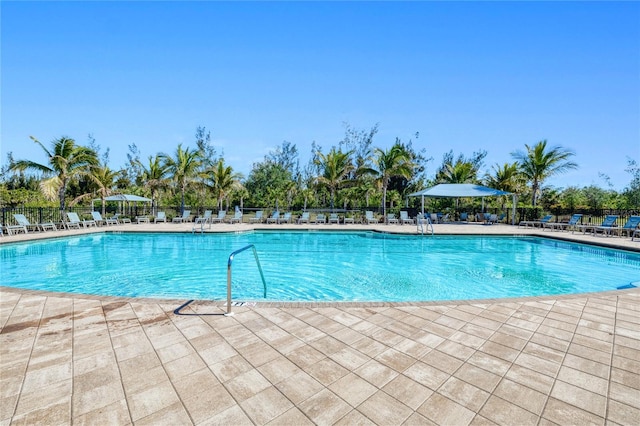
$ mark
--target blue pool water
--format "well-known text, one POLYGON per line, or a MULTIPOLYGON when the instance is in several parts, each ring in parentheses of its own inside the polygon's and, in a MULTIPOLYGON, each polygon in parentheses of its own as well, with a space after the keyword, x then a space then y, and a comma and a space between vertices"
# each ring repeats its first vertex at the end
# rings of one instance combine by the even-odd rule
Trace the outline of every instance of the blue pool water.
MULTIPOLYGON (((640 254, 534 237, 441 236, 432 237, 391 235, 367 232, 250 232, 229 234, 149 234, 105 233, 0 246, 2 285, 30 289, 116 296, 197 299, 226 299, 227 260, 230 253, 248 244, 255 244, 268 286, 267 299, 286 301, 418 301, 475 299, 564 294, 611 290, 640 281, 640 254)), ((233 300, 261 300, 263 295, 262 281, 252 254, 249 250, 236 255, 233 265, 233 300)))

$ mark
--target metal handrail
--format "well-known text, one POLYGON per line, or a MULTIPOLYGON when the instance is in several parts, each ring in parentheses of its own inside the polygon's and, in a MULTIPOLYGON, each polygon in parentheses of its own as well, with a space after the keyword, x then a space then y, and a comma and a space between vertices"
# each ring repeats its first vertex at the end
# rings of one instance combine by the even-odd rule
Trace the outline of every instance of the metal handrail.
POLYGON ((434 229, 433 224, 430 218, 427 216, 420 214, 417 215, 416 222, 418 231, 423 235, 424 235, 424 229, 423 224, 426 224, 427 232, 429 231, 429 226, 431 229, 431 235, 434 235, 434 229))
POLYGON ((264 298, 268 297, 267 296, 267 286, 257 253, 255 246, 252 243, 231 253, 228 259, 227 276, 227 311, 226 316, 230 316, 234 314, 231 311, 231 287, 232 267, 232 263, 235 255, 240 253, 251 248, 253 249, 253 253, 259 270, 263 285, 264 291, 264 298))

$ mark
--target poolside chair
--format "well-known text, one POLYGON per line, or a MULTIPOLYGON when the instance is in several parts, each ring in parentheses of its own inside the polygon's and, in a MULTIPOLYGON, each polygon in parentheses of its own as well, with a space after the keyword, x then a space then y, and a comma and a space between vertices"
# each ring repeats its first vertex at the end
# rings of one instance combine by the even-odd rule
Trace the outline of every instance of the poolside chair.
POLYGON ((255 216, 249 219, 249 222, 252 223, 262 223, 263 219, 263 212, 261 209, 260 211, 256 211, 256 212, 255 216))
POLYGON ((272 223, 278 223, 279 217, 280 219, 280 214, 277 210, 273 212, 271 216, 266 219, 266 222, 267 224, 272 223))
POLYGON ((212 215, 212 211, 210 210, 205 210, 203 216, 197 217, 194 222, 194 224, 204 224, 209 223, 212 215))
POLYGON ((166 213, 163 211, 158 211, 156 216, 154 218, 154 223, 161 222, 167 223, 166 222, 166 213))
POLYGON ((566 230, 573 229, 578 223, 582 219, 582 214, 573 214, 568 222, 548 222, 543 225, 543 230, 548 229, 552 231, 557 229, 558 230, 566 230))
POLYGON ((640 216, 630 216, 626 223, 620 227, 614 227, 616 226, 606 228, 602 228, 603 232, 612 235, 612 233, 617 231, 618 236, 622 236, 623 231, 627 237, 632 235, 637 229, 640 224, 640 216))
POLYGON ((131 223, 131 219, 127 217, 122 216, 121 214, 114 214, 114 215, 111 220, 115 220, 115 224, 118 224, 123 223, 123 224, 127 223, 131 223))
POLYGON ((467 212, 463 212, 461 213, 460 214, 460 221, 463 222, 468 222, 468 214, 467 212))
POLYGON ((316 215, 315 223, 320 224, 326 224, 326 217, 324 214, 320 213, 316 215))
POLYGON ((182 214, 182 216, 177 216, 172 219, 172 222, 175 223, 179 223, 190 222, 190 217, 191 211, 189 210, 184 210, 182 214))
POLYGON ((378 219, 375 218, 373 212, 371 211, 365 211, 365 220, 367 224, 376 223, 376 224, 378 223, 378 219))
POLYGON ((439 223, 438 214, 436 213, 431 213, 429 216, 430 219, 432 224, 434 224, 439 223))
POLYGON ((542 219, 533 221, 523 221, 519 222, 519 227, 523 226, 525 228, 530 226, 532 227, 536 227, 538 226, 543 227, 545 223, 549 222, 553 216, 554 215, 548 214, 550 215, 545 215, 542 219))
POLYGON ((108 218, 104 219, 101 215, 101 213, 97 211, 92 211, 91 213, 94 221, 95 221, 98 226, 105 225, 107 226, 112 225, 118 225, 119 223, 117 219, 113 218, 108 218))
POLYGON ((233 217, 231 217, 228 219, 228 223, 230 224, 237 223, 241 223, 242 221, 243 214, 242 213, 240 210, 236 210, 233 217))
POLYGON ((486 224, 491 225, 497 223, 498 221, 498 215, 496 214, 490 214, 487 219, 486 215, 485 218, 486 216, 485 223, 486 224))
POLYGON ((76 212, 67 212, 66 214, 68 219, 67 228, 76 227, 80 230, 80 223, 85 228, 92 226, 97 227, 97 223, 93 219, 89 220, 81 220, 76 212))
POLYGON ((328 221, 329 224, 336 223, 334 224, 338 224, 341 222, 337 213, 330 213, 328 221))
POLYGON ((345 216, 343 219, 343 223, 346 224, 355 224, 355 218, 351 216, 345 216))
POLYGON ((17 233, 22 232, 26 234, 28 233, 28 230, 26 225, 22 225, 18 224, 19 225, 6 225, 2 227, 7 231, 7 236, 11 236, 17 233))
POLYGON ((388 213, 387 216, 386 221, 388 225, 393 224, 398 224, 399 222, 399 220, 394 216, 396 215, 392 213, 388 213))
POLYGON ((55 230, 56 232, 57 228, 53 222, 49 222, 37 224, 33 224, 28 220, 24 214, 13 214, 14 218, 18 224, 19 227, 24 227, 28 230, 29 229, 34 229, 38 231, 40 230, 44 231, 49 230, 55 230))
POLYGON ((303 212, 299 219, 298 217, 297 223, 300 224, 305 223, 309 224, 310 222, 310 217, 309 212, 303 212))
POLYGON ((607 215, 603 220, 600 225, 594 224, 590 224, 576 225, 574 228, 574 234, 576 230, 582 230, 583 235, 586 234, 587 230, 591 230, 591 232, 595 235, 599 229, 604 232, 605 228, 609 229, 614 226, 616 221, 618 217, 617 215, 607 215))
POLYGON ((400 211, 400 224, 404 225, 405 224, 414 224, 414 220, 408 216, 408 212, 406 211, 400 211))
POLYGON ((224 220, 226 216, 226 210, 219 210, 218 213, 217 217, 212 217, 210 220, 211 223, 222 223, 224 220))
POLYGON ((278 225, 279 224, 284 223, 291 223, 291 216, 292 216, 291 212, 285 212, 283 216, 277 220, 278 225))
POLYGON ((638 237, 638 241, 640 241, 640 229, 635 229, 632 234, 631 241, 635 241, 635 238, 638 237))

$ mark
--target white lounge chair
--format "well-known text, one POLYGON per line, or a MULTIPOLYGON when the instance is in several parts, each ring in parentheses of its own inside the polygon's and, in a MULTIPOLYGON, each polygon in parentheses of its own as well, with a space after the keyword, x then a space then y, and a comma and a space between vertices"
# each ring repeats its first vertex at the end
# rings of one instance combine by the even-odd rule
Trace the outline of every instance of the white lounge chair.
POLYGON ((310 219, 309 212, 303 212, 299 219, 298 217, 297 223, 300 224, 305 223, 309 224, 310 223, 310 219))
POLYGON ((224 210, 220 210, 217 217, 212 217, 210 220, 211 223, 222 223, 226 216, 226 211, 224 210))
POLYGON ((26 234, 28 233, 28 230, 26 226, 18 224, 19 225, 6 225, 3 227, 7 230, 7 235, 11 236, 17 233, 22 232, 26 234))
POLYGON ((228 221, 230 224, 237 223, 242 223, 242 219, 243 215, 241 211, 240 210, 236 210, 238 211, 235 211, 234 216, 229 218, 228 221))
POLYGON ((154 223, 161 222, 167 223, 166 222, 166 213, 163 211, 158 211, 156 216, 154 218, 154 223))
POLYGON ((279 224, 284 223, 291 223, 292 214, 289 212, 285 212, 283 216, 282 217, 278 219, 277 223, 279 224))
POLYGON ((190 222, 190 217, 191 211, 189 210, 184 210, 182 214, 182 216, 177 216, 172 219, 172 222, 175 223, 179 223, 190 222))
POLYGON ((256 211, 256 212, 255 216, 250 218, 249 221, 251 223, 262 223, 263 219, 263 212, 261 209, 260 211, 256 211))
POLYGON ((378 223, 378 219, 375 218, 372 211, 365 211, 365 220, 367 224, 376 223, 376 224, 378 223))
POLYGON ((615 226, 615 222, 617 221, 618 215, 607 215, 603 220, 600 225, 593 224, 589 224, 577 225, 575 226, 574 230, 582 230, 583 234, 586 234, 587 230, 591 230, 591 232, 595 235, 599 229, 603 234, 609 229, 615 226))
POLYGON ((104 219, 99 211, 92 211, 91 213, 94 221, 95 221, 98 226, 103 225, 109 226, 110 225, 118 225, 119 223, 117 219, 115 218, 108 218, 104 219))
POLYGON ((404 225, 405 224, 413 224, 415 223, 413 219, 408 216, 408 212, 406 211, 400 211, 400 224, 404 225))
POLYGON ((392 213, 388 213, 387 215, 387 219, 386 221, 388 225, 393 224, 398 224, 399 222, 399 220, 394 216, 396 215, 392 213))
POLYGON ((272 223, 278 223, 279 218, 280 220, 280 215, 279 211, 274 211, 271 216, 266 219, 266 222, 267 224, 272 223))
POLYGON ((553 215, 548 214, 550 215, 545 215, 542 219, 538 220, 530 221, 523 221, 519 222, 519 227, 523 226, 524 227, 538 227, 538 226, 542 227, 547 223, 550 221, 553 216, 553 215))
POLYGON ((93 219, 89 220, 81 220, 76 212, 67 212, 66 214, 68 219, 67 226, 68 228, 72 227, 76 227, 80 230, 80 224, 86 228, 92 226, 97 227, 97 223, 93 219))
POLYGON ((24 214, 13 214, 14 218, 19 226, 25 227, 27 229, 32 229, 45 231, 48 230, 52 230, 56 231, 57 229, 56 225, 52 222, 48 222, 37 224, 33 224, 28 220, 24 214))
POLYGON ((111 220, 115 220, 115 224, 117 224, 124 223, 122 224, 128 223, 132 223, 130 218, 126 217, 121 216, 123 215, 118 214, 114 214, 114 215, 111 220))
POLYGON ((325 224, 326 224, 326 217, 324 214, 320 213, 316 215, 315 223, 320 224, 320 223, 325 224))
POLYGON ((337 213, 330 213, 330 215, 328 221, 329 224, 335 223, 338 224, 341 222, 337 213))
POLYGON ((573 214, 568 222, 548 222, 543 224, 543 230, 548 229, 552 231, 557 230, 566 230, 573 229, 578 223, 582 218, 583 214, 573 214))

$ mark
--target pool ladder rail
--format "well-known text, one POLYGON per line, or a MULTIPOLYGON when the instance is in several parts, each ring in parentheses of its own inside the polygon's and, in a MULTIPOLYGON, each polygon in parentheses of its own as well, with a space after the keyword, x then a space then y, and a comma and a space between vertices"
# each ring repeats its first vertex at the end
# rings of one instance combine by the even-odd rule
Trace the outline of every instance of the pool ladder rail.
MULTIPOLYGON (((227 310, 224 316, 233 316, 231 298, 232 300, 232 267, 233 261, 236 255, 249 249, 252 249, 254 256, 261 278, 263 285, 263 297, 267 298, 267 286, 266 282, 256 249, 254 244, 250 244, 233 252, 229 255, 227 267, 227 310)), ((218 314, 182 314, 180 311, 194 300, 190 300, 174 310, 174 314, 179 315, 220 315, 218 314)))
POLYGON ((417 231, 423 235, 425 234, 425 228, 426 226, 426 231, 429 232, 429 228, 432 236, 434 235, 434 229, 433 224, 428 216, 426 216, 421 213, 419 213, 416 218, 417 231))

